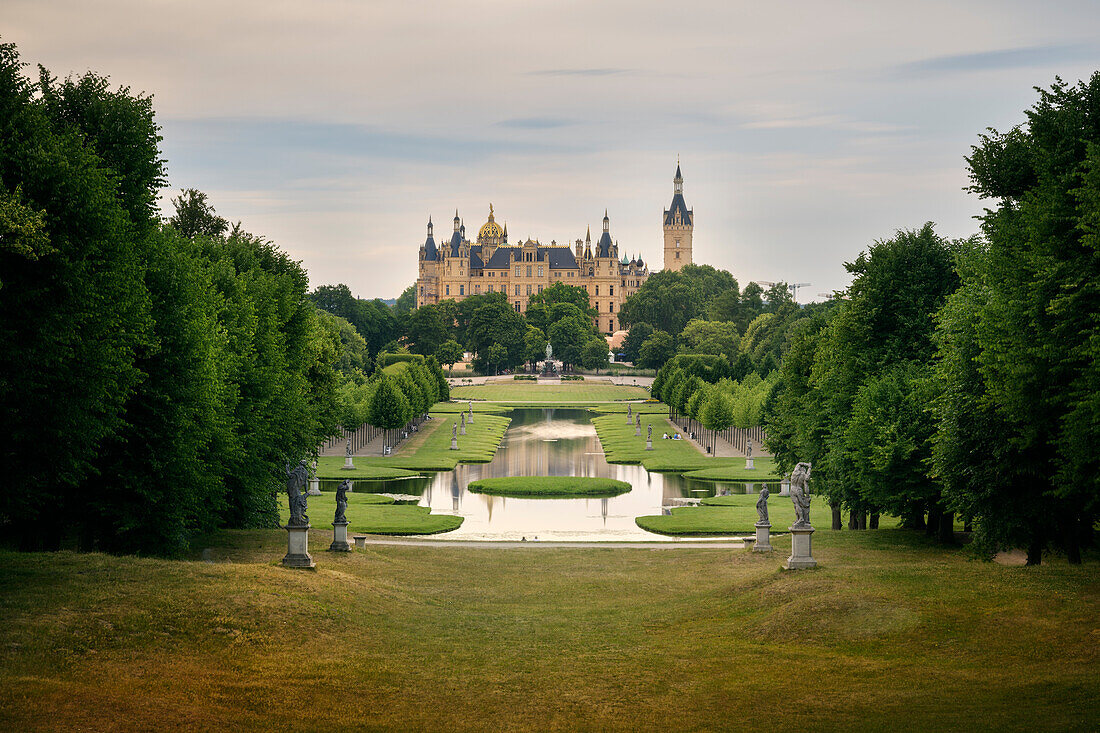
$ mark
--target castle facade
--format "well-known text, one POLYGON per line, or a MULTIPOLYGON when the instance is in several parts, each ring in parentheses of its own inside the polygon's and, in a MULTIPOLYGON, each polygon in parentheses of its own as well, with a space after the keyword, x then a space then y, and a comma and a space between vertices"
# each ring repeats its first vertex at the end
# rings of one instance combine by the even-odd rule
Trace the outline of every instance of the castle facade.
MULTIPOLYGON (((582 287, 588 292, 591 306, 597 313, 595 326, 609 335, 617 331, 618 318, 623 302, 637 291, 650 275, 649 266, 639 258, 620 257, 618 244, 610 235, 610 221, 605 210, 602 234, 593 246, 590 230, 584 240, 577 239, 573 247, 552 242, 547 246, 532 239, 512 245, 508 242, 507 225, 498 225, 491 204, 488 219, 479 230, 475 241, 469 241, 457 210, 453 222, 453 232, 449 239, 436 245, 431 219, 427 225, 427 238, 419 250, 419 268, 416 286, 417 306, 449 299, 461 300, 471 295, 496 292, 504 293, 517 312, 526 312, 529 298, 557 282, 582 287)), ((665 268, 677 270, 691 262, 692 211, 687 209, 682 194, 682 178, 678 164, 672 206, 664 212, 663 225, 665 233, 665 268)))

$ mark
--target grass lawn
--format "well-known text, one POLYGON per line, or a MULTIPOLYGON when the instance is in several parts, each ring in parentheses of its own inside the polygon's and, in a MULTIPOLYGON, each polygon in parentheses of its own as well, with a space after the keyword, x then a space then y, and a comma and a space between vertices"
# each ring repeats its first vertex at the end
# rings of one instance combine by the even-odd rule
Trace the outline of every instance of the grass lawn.
MULTIPOLYGON (((703 499, 704 507, 674 507, 669 515, 640 516, 635 519, 636 524, 644 530, 659 534, 675 536, 704 536, 743 535, 754 533, 758 516, 755 506, 758 495, 731 495, 703 499)), ((789 497, 772 494, 769 498, 769 517, 773 532, 784 532, 795 520, 793 504, 789 497)), ((831 532, 831 509, 824 501, 811 502, 811 523, 817 528, 831 532)), ((891 526, 892 518, 881 517, 880 528, 891 526)))
POLYGON ((686 471, 709 467, 744 465, 744 459, 720 458, 707 457, 687 440, 668 440, 661 438, 664 433, 671 435, 681 431, 667 419, 667 407, 662 405, 665 409, 661 413, 642 414, 641 437, 634 437, 635 427, 626 425, 625 418, 620 414, 601 415, 592 419, 608 462, 621 464, 640 463, 652 471, 686 471), (653 451, 645 450, 647 425, 653 425, 653 451))
POLYGON ((458 422, 458 414, 437 412, 433 409, 432 415, 434 419, 421 425, 419 432, 400 446, 397 454, 387 457, 377 456, 354 459, 357 466, 400 468, 415 471, 438 471, 451 470, 459 463, 490 462, 510 421, 509 417, 491 413, 480 414, 475 410, 474 423, 467 423, 467 435, 458 435, 459 451, 450 450, 452 423, 458 422))
POLYGON ((476 400, 514 402, 519 402, 536 405, 584 404, 589 403, 648 398, 649 392, 639 387, 614 385, 600 382, 583 382, 543 385, 531 382, 515 381, 482 385, 455 387, 451 389, 452 400, 476 400))
POLYGON ((915 533, 896 530, 815 534, 816 571, 781 572, 790 540, 776 536, 771 554, 719 549, 559 549, 540 544, 509 550, 377 546, 348 553, 326 553, 331 531, 311 535, 317 571, 292 571, 277 566, 286 548, 285 531, 219 532, 209 550, 214 562, 164 560, 64 552, 37 554, 0 552, 0 670, 0 720, 5 730, 234 730, 238 731, 509 730, 1088 730, 1100 716, 1099 574, 1095 552, 1079 567, 1056 558, 1038 568, 1008 567, 974 561, 964 550, 944 550, 915 533))
POLYGON ((567 497, 610 497, 629 492, 632 487, 628 482, 596 477, 578 477, 515 476, 483 479, 471 482, 467 487, 471 492, 510 497, 543 498, 567 497))
POLYGON ((778 481, 782 478, 775 466, 774 459, 770 457, 756 457, 754 461, 754 470, 745 470, 745 458, 726 459, 733 462, 728 465, 702 469, 688 472, 684 474, 684 478, 716 481, 741 482, 753 482, 778 481))
POLYGON ((317 477, 327 479, 352 479, 359 480, 405 478, 419 475, 417 472, 388 466, 367 465, 368 458, 364 457, 353 457, 353 461, 357 467, 353 470, 343 470, 345 458, 341 456, 323 456, 318 458, 317 477))
MULTIPOLYGON (((462 524, 463 517, 430 514, 430 508, 411 505, 395 505, 392 498, 374 494, 349 492, 346 517, 349 522, 348 535, 361 534, 404 535, 418 535, 435 534, 454 530, 462 524)), ((319 496, 309 496, 307 513, 313 530, 311 536, 317 533, 331 541, 331 525, 335 512, 335 492, 326 492, 319 496)), ((285 500, 280 503, 280 521, 285 524, 289 518, 289 510, 285 500)))

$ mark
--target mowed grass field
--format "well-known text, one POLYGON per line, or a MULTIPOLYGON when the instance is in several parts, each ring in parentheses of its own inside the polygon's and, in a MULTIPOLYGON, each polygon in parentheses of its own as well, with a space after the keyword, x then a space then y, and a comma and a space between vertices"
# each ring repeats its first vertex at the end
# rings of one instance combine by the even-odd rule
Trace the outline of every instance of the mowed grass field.
POLYGON ((770 555, 719 549, 556 549, 544 544, 506 550, 375 546, 345 554, 325 553, 330 535, 313 534, 317 571, 291 571, 276 565, 286 548, 283 531, 223 532, 208 553, 214 562, 189 562, 97 555, 0 553, 0 670, 0 728, 7 730, 468 731, 565 730, 1094 730, 1100 711, 1100 580, 1095 553, 1075 568, 1057 559, 1037 568, 1009 567, 974 561, 962 550, 943 550, 914 532, 880 530, 815 536, 816 570, 790 573, 778 569, 790 546, 779 536, 770 555))
POLYGON ((534 382, 513 381, 480 385, 453 387, 450 396, 455 400, 477 400, 528 403, 537 406, 545 404, 580 404, 649 398, 648 391, 640 387, 614 385, 603 382, 578 382, 548 385, 540 385, 534 382))
MULTIPOLYGON (((348 537, 358 534, 401 535, 427 535, 451 531, 462 525, 463 518, 459 516, 433 514, 428 507, 407 504, 395 505, 392 498, 375 494, 347 492, 348 504, 344 517, 349 521, 348 537)), ((331 541, 331 524, 334 518, 336 505, 335 492, 325 492, 318 496, 308 496, 307 512, 314 534, 320 532, 331 541)), ((289 519, 289 508, 285 500, 280 502, 280 523, 285 524, 289 519)))

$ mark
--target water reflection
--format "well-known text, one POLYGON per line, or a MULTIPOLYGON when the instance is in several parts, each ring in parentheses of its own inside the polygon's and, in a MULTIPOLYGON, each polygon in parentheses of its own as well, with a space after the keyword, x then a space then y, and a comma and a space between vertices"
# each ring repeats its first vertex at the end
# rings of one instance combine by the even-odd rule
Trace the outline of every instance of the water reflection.
POLYGON ((642 531, 633 521, 639 515, 658 514, 675 500, 716 494, 714 482, 687 481, 677 474, 650 473, 640 466, 607 464, 590 419, 592 414, 582 409, 520 409, 512 412, 512 422, 491 464, 460 464, 454 471, 436 474, 420 492, 403 486, 402 493, 420 493, 420 505, 431 507, 433 512, 462 515, 466 520, 459 529, 438 538, 449 539, 606 540, 653 540, 668 539, 642 531), (468 492, 466 486, 476 479, 523 475, 607 477, 629 482, 633 491, 613 498, 531 499, 496 497, 468 492))

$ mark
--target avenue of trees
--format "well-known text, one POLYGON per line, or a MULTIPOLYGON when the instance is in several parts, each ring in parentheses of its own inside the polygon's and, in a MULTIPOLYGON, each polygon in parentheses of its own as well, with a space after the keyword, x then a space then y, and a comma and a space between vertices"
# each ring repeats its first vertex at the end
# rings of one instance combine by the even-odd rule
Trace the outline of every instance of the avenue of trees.
POLYGON ((6 346, 0 353, 0 429, 10 480, 0 499, 0 531, 20 547, 56 547, 63 541, 110 551, 168 554, 185 548, 192 536, 220 527, 276 526, 276 495, 284 485, 286 465, 300 460, 336 429, 340 325, 320 316, 307 297, 306 271, 270 242, 221 221, 200 194, 183 192, 171 223, 160 220, 155 203, 166 179, 151 99, 111 85, 93 73, 59 82, 44 70, 32 81, 13 44, 0 44, 0 330, 6 346))

